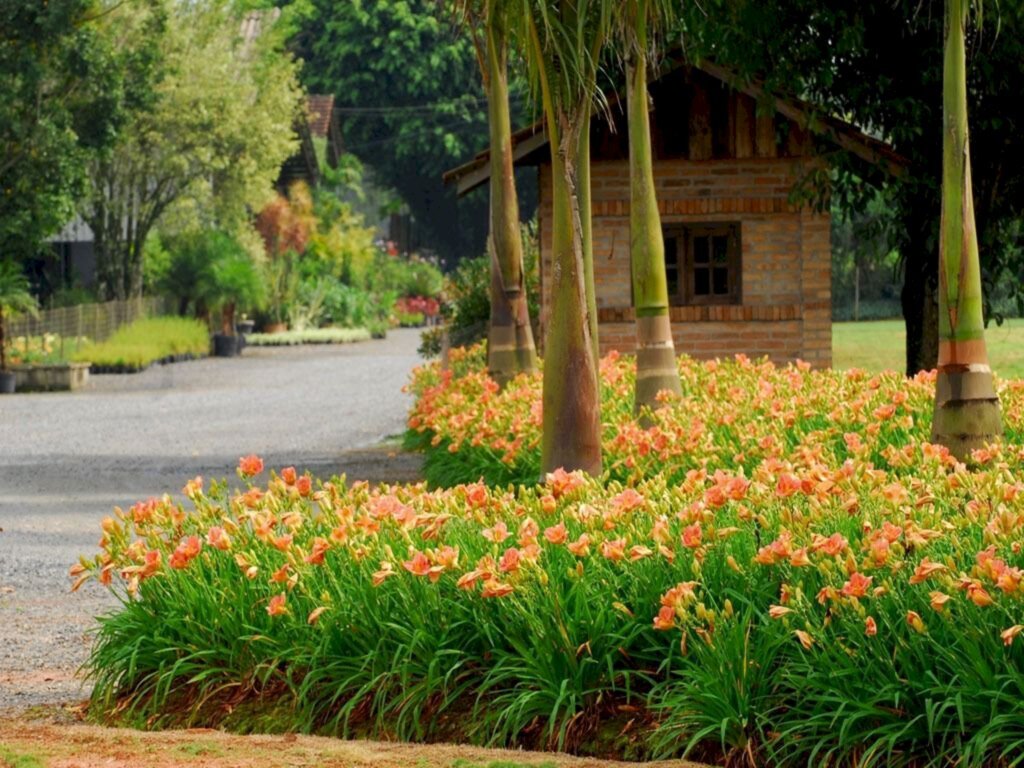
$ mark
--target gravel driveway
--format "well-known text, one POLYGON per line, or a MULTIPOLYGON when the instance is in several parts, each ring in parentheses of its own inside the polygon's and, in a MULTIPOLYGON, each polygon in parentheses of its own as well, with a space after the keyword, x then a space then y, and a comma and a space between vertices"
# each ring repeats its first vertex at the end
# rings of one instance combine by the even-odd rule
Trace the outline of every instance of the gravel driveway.
POLYGON ((88 389, 74 393, 22 394, 0 399, 0 708, 66 701, 84 694, 73 673, 85 658, 90 619, 115 604, 110 596, 91 584, 69 596, 67 570, 80 554, 95 552, 100 520, 114 506, 169 492, 175 493, 196 473, 208 478, 232 476, 239 456, 257 452, 272 468, 291 464, 323 476, 345 471, 351 477, 403 480, 416 473, 415 460, 374 447, 385 437, 401 433, 410 399, 400 391, 417 360, 418 331, 401 329, 384 340, 350 345, 247 349, 241 359, 213 359, 155 367, 140 374, 92 377, 88 389))

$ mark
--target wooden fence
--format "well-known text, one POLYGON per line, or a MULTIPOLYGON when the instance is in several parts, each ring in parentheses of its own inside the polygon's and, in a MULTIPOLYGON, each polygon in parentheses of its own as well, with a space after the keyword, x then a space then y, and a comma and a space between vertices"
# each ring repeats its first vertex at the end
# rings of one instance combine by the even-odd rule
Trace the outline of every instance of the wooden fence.
POLYGON ((141 298, 73 306, 40 311, 37 316, 23 315, 7 323, 8 342, 17 349, 18 344, 33 344, 32 339, 49 334, 57 336, 55 343, 59 344, 62 359, 71 354, 88 341, 104 341, 119 328, 140 318, 168 314, 170 310, 169 302, 164 297, 147 297, 141 298))

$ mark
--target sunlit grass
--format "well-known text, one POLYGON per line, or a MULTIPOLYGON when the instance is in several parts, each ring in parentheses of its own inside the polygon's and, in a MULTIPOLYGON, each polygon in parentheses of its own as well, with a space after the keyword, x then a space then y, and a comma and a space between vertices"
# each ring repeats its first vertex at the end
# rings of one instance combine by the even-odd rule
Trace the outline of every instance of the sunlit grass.
MULTIPOLYGON (((833 323, 833 366, 838 369, 859 368, 874 372, 904 369, 905 329, 902 319, 881 321, 833 323)), ((1001 327, 992 322, 986 332, 986 338, 991 364, 995 372, 1005 378, 1024 378, 1024 319, 1015 318, 1006 320, 1001 327)))

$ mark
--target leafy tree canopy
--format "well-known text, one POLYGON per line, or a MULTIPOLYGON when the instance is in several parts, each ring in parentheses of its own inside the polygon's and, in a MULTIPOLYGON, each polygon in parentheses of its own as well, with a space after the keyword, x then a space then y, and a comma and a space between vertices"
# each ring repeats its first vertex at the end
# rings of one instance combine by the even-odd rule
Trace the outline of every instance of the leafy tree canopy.
MULTIPOLYGON (((240 35, 241 21, 237 8, 222 0, 188 4, 170 3, 164 0, 169 10, 167 29, 156 37, 163 70, 150 105, 135 112, 111 150, 94 154, 90 167, 91 194, 83 212, 96 237, 98 276, 106 296, 120 298, 136 294, 142 289, 142 251, 147 235, 159 219, 172 231, 207 225, 246 232, 251 211, 260 209, 271 197, 281 164, 297 147, 293 126, 301 104, 296 61, 276 47, 273 33, 246 40, 240 35)), ((129 11, 106 31, 122 50, 131 50, 141 38, 133 32, 141 24, 137 11, 129 11)))
MULTIPOLYGON (((346 148, 374 170, 379 181, 394 188, 409 206, 426 244, 439 252, 446 260, 481 252, 487 230, 487 197, 480 190, 456 205, 455 191, 442 185, 442 172, 464 161, 487 145, 486 101, 481 85, 476 51, 470 38, 457 32, 454 19, 446 16, 437 0, 380 0, 376 2, 312 0, 314 9, 293 41, 296 51, 304 59, 303 78, 311 92, 333 93, 340 108, 346 148)), ((513 125, 522 121, 527 114, 513 104, 513 125)), ((532 215, 532 202, 522 205, 524 215, 532 215)), ((525 91, 513 85, 513 99, 525 91)))
POLYGON ((121 58, 99 31, 104 17, 113 12, 112 4, 98 0, 5 0, 0 7, 0 180, 0 252, 10 257, 27 258, 41 252, 45 241, 71 217, 76 200, 83 193, 85 162, 90 153, 109 145, 133 107, 147 98, 146 89, 137 89, 130 80, 128 64, 140 70, 148 68, 153 50, 138 47, 134 59, 121 58))

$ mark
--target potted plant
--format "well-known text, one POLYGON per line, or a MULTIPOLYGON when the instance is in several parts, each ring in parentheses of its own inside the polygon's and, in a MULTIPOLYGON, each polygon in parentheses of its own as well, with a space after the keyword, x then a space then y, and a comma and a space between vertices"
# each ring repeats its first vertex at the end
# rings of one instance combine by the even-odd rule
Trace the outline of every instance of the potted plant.
POLYGON ((213 351, 215 356, 234 356, 240 353, 242 344, 236 330, 236 317, 239 307, 253 308, 259 305, 264 297, 264 286, 261 273, 243 247, 232 238, 222 233, 212 233, 211 239, 216 247, 211 248, 212 259, 204 271, 202 292, 209 307, 220 309, 221 322, 220 332, 213 335, 213 351))
POLYGON ((0 394, 12 394, 15 390, 16 375, 7 368, 5 323, 7 319, 24 312, 35 314, 37 310, 37 303, 30 291, 29 283, 22 270, 10 260, 0 261, 0 394))
POLYGON ((297 292, 297 281, 293 265, 295 254, 291 251, 269 256, 265 266, 266 282, 268 287, 267 308, 267 320, 264 324, 263 331, 269 334, 282 333, 288 330, 287 320, 297 292))

